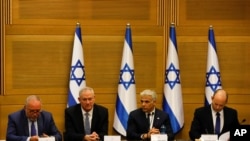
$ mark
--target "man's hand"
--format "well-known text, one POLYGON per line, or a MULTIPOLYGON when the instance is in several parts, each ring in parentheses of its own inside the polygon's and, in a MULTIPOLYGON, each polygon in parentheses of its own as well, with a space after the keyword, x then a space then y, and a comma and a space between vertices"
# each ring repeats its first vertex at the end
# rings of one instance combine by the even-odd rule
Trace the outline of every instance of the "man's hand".
POLYGON ((148 133, 148 138, 151 138, 151 135, 154 134, 160 134, 160 133, 159 129, 153 127, 153 128, 150 129, 148 133))
POLYGON ((31 136, 30 139, 30 141, 38 141, 39 137, 40 136, 31 136))
POLYGON ((39 137, 49 137, 47 134, 43 133, 42 136, 39 137))
POLYGON ((84 137, 84 141, 96 141, 100 140, 99 135, 95 132, 91 133, 93 134, 85 135, 84 137))

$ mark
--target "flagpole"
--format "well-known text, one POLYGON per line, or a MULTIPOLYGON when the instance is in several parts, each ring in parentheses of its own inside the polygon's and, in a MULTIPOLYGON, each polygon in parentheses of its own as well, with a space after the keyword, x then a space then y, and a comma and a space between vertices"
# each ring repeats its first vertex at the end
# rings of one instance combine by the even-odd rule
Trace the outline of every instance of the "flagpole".
POLYGON ((169 41, 166 60, 165 81, 164 86, 163 107, 163 111, 165 111, 169 116, 172 128, 172 129, 175 134, 181 130, 184 125, 183 103, 182 98, 182 91, 181 84, 179 63, 178 56, 178 52, 176 38, 175 28, 175 24, 171 22, 169 32, 169 41))
POLYGON ((213 27, 212 25, 209 26, 208 37, 208 48, 207 63, 206 76, 205 93, 205 100, 204 105, 207 106, 210 104, 211 104, 211 97, 212 97, 214 92, 218 89, 220 89, 222 88, 221 77, 220 72, 218 59, 217 52, 216 44, 215 39, 213 27))
POLYGON ((78 103, 78 97, 80 89, 81 89, 86 86, 85 77, 84 56, 83 58, 83 54, 82 40, 81 31, 81 27, 79 22, 77 22, 76 25, 75 33, 74 38, 72 56, 70 72, 69 87, 68 96, 68 100, 67 107, 72 106, 78 103))
POLYGON ((131 31, 131 27, 129 23, 126 26, 125 36, 123 49, 123 53, 121 63, 120 73, 118 85, 118 94, 117 94, 115 110, 114 115, 114 119, 113 128, 120 134, 124 136, 126 136, 127 123, 128 119, 129 113, 137 108, 136 99, 136 94, 135 79, 134 72, 133 51, 132 42, 131 31))

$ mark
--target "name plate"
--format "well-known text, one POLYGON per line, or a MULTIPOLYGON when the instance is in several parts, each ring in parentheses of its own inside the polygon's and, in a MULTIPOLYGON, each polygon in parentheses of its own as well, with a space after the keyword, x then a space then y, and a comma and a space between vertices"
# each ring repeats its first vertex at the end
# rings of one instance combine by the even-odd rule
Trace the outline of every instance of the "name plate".
POLYGON ((168 137, 167 134, 153 134, 155 135, 151 135, 151 141, 168 141, 168 137))
POLYGON ((203 141, 218 141, 218 135, 214 134, 202 134, 200 140, 203 141))
POLYGON ((121 141, 121 136, 117 136, 113 135, 114 136, 104 136, 104 141, 121 141))
POLYGON ((55 141, 55 137, 41 137, 37 140, 40 141, 55 141))

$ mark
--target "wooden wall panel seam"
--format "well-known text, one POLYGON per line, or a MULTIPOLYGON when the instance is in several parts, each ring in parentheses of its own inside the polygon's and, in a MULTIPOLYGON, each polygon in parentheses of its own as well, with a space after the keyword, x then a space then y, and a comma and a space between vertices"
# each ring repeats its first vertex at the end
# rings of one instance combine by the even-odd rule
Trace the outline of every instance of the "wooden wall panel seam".
POLYGON ((12 24, 12 19, 11 21, 12 15, 12 11, 11 13, 12 9, 12 0, 4 0, 5 2, 5 7, 4 5, 5 9, 5 16, 4 14, 5 20, 5 24, 12 24))
POLYGON ((165 14, 166 7, 165 9, 166 6, 165 5, 165 0, 158 0, 157 2, 158 8, 157 12, 158 10, 157 14, 158 12, 157 19, 157 25, 162 26, 164 25, 165 17, 166 17, 165 14))
POLYGON ((170 0, 170 11, 169 9, 170 13, 170 22, 173 23, 177 24, 177 15, 178 17, 177 13, 178 1, 180 0, 170 0))

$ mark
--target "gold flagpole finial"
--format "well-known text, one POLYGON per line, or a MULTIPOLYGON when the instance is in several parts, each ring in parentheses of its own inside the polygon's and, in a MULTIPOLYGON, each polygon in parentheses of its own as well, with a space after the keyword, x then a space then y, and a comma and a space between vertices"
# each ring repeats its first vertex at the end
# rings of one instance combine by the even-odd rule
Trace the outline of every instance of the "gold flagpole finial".
POLYGON ((213 26, 211 25, 210 24, 209 29, 213 29, 213 26))
POLYGON ((171 22, 170 26, 173 27, 175 27, 175 23, 173 22, 171 22))
POLYGON ((80 23, 78 21, 76 24, 77 27, 80 27, 80 23))
POLYGON ((126 26, 128 28, 130 28, 130 23, 127 23, 126 26))

